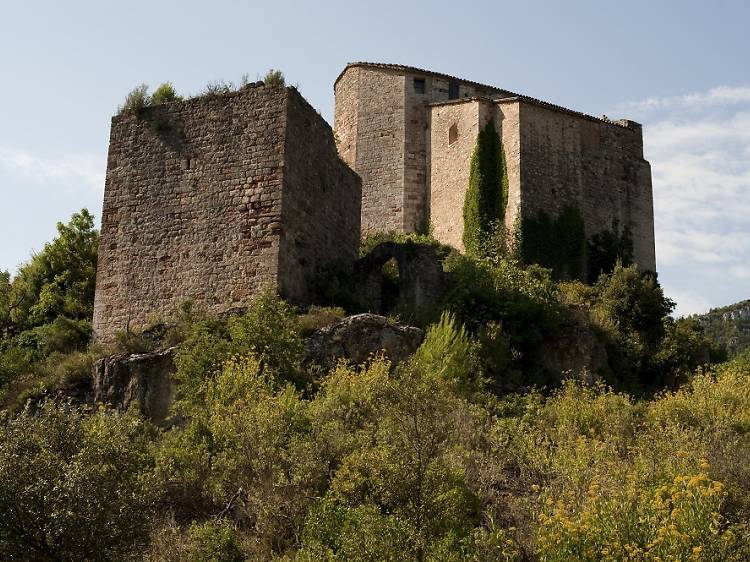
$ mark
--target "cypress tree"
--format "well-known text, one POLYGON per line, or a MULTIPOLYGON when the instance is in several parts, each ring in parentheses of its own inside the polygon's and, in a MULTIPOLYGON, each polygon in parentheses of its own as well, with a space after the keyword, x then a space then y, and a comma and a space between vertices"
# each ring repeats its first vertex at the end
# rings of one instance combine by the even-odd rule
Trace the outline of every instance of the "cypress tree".
POLYGON ((492 230, 503 224, 504 213, 506 204, 508 183, 504 156, 500 138, 491 119, 479 133, 471 159, 469 184, 465 197, 463 213, 464 225, 463 241, 466 253, 479 256, 482 252, 483 242, 492 234, 492 230))

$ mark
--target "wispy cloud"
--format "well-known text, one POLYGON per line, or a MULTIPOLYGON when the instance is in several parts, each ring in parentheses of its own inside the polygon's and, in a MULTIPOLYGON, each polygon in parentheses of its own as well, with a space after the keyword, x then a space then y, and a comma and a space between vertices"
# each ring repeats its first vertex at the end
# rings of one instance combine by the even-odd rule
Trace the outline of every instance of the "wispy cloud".
POLYGON ((101 157, 90 155, 68 154, 51 157, 37 155, 23 149, 0 147, 0 175, 6 175, 61 187, 72 187, 92 189, 98 191, 102 191, 104 186, 105 164, 101 157))
POLYGON ((652 97, 642 100, 622 104, 621 109, 640 112, 651 110, 660 110, 680 108, 690 108, 721 105, 730 105, 750 103, 750 86, 719 86, 704 92, 696 92, 675 96, 652 97))

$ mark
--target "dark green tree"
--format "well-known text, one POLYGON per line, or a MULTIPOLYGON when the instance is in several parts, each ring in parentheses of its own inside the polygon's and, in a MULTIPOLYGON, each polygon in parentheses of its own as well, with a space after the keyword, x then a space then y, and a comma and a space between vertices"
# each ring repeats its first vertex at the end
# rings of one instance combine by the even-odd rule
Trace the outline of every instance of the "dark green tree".
POLYGON ((482 256, 482 249, 486 246, 485 241, 493 235, 497 229, 502 227, 505 208, 507 200, 508 181, 504 155, 500 138, 492 120, 479 133, 471 159, 469 185, 465 197, 463 213, 464 225, 463 242, 467 253, 476 256, 482 256))

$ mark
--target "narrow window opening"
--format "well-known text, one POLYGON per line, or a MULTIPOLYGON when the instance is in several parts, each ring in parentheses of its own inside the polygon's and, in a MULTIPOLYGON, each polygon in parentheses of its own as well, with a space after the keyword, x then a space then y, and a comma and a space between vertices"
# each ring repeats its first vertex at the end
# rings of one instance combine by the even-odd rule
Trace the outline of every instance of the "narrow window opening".
POLYGON ((450 82, 449 85, 449 99, 458 99, 459 97, 459 83, 457 82, 450 82))
POLYGON ((457 141, 458 137, 458 133, 457 126, 458 125, 454 124, 449 128, 448 135, 448 141, 449 145, 450 145, 457 141))
POLYGON ((424 94, 425 92, 425 79, 423 78, 414 78, 413 82, 414 88, 414 92, 417 94, 424 94))
POLYGON ((186 158, 185 161, 185 168, 186 170, 190 170, 191 168, 191 158, 186 158))

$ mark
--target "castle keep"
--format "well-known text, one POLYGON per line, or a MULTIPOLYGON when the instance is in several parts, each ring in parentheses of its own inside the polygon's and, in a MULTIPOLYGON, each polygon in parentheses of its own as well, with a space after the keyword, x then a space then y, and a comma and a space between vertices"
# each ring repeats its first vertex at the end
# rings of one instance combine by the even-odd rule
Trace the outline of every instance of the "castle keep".
POLYGON ((104 199, 94 312, 94 331, 99 340, 110 340, 117 331, 142 328, 152 321, 171 315, 182 302, 190 299, 204 310, 216 313, 244 304, 266 286, 275 286, 284 297, 294 302, 306 302, 321 269, 337 262, 353 262, 359 245, 361 188, 358 176, 338 158, 331 128, 295 89, 257 86, 234 92, 159 105, 113 117, 104 199))
POLYGON ((397 64, 350 63, 335 81, 335 140, 331 128, 295 89, 254 84, 232 92, 157 105, 113 117, 108 158, 94 314, 95 337, 110 341, 118 331, 141 328, 172 313, 187 299, 213 314, 246 304, 250 297, 271 285, 290 302, 309 303, 325 269, 341 264, 350 265, 356 258, 360 235, 378 231, 430 231, 440 241, 463 250, 463 209, 472 156, 480 130, 491 121, 498 132, 505 156, 508 184, 504 223, 510 230, 543 213, 554 219, 573 207, 580 216, 586 239, 611 230, 627 231, 632 239, 634 262, 643 270, 655 270, 651 177, 649 163, 643 159, 641 126, 631 121, 600 119, 501 89, 397 64))
POLYGON ((335 128, 341 156, 362 178, 362 232, 389 230, 408 232, 429 228, 437 239, 462 250, 464 196, 469 183, 470 160, 479 131, 492 119, 504 146, 509 187, 505 223, 509 229, 542 211, 554 218, 571 205, 580 211, 588 238, 614 227, 627 228, 632 236, 634 262, 643 270, 655 270, 654 232, 650 165, 643 157, 642 128, 633 121, 599 119, 498 88, 411 67, 390 64, 350 63, 335 81, 335 128))

